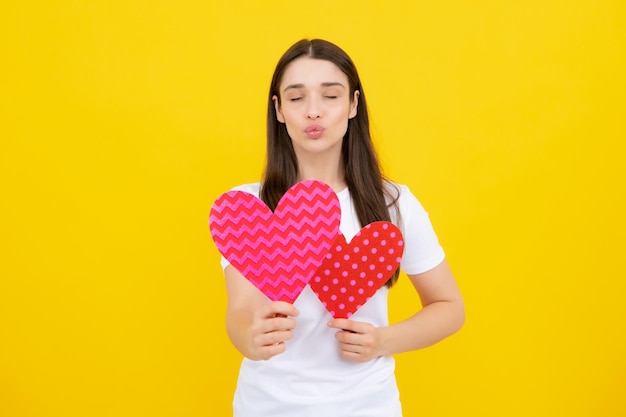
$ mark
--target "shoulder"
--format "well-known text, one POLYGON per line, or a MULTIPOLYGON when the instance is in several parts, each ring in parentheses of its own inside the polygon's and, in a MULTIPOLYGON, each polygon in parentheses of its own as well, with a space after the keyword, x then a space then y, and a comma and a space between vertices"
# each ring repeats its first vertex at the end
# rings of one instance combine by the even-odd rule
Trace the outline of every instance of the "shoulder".
POLYGON ((388 203, 397 205, 401 210, 410 207, 416 207, 422 210, 424 209, 417 198, 407 185, 397 183, 390 181, 385 181, 384 184, 385 193, 388 203))
POLYGON ((255 182, 257 183, 252 183, 242 184, 234 187, 229 191, 240 191, 249 193, 259 198, 261 182, 255 182))
POLYGON ((390 183, 391 190, 397 198, 395 201, 397 212, 392 214, 399 214, 399 220, 398 224, 403 234, 405 244, 401 267, 403 271, 409 275, 419 274, 429 270, 440 264, 446 256, 439 242, 430 220, 428 213, 408 186, 400 184, 390 183))

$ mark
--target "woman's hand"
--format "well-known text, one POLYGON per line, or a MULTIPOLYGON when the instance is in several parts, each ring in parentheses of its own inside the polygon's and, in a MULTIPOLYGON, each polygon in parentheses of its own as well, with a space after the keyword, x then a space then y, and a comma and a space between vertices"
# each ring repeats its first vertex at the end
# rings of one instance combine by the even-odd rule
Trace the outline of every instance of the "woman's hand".
POLYGON ((299 314, 298 310, 290 303, 279 301, 275 301, 267 304, 256 311, 253 315, 249 335, 249 352, 247 356, 251 359, 266 360, 285 351, 285 341, 292 337, 292 332, 296 325, 296 321, 292 318, 299 314))
POLYGON ((225 270, 226 286, 228 297, 228 305, 226 315, 226 330, 233 345, 246 357, 252 360, 266 360, 285 351, 285 341, 292 337, 292 332, 296 325, 294 318, 300 313, 291 303, 279 301, 269 302, 266 297, 233 267, 229 265, 225 270))
POLYGON ((339 329, 335 336, 339 344, 339 348, 341 356, 347 359, 359 362, 366 362, 379 356, 383 356, 383 344, 380 329, 368 323, 362 322, 358 322, 347 319, 333 319, 328 323, 328 327, 339 329))
POLYGON ((339 345, 341 355, 345 358, 361 362, 367 361, 379 356, 386 356, 421 349, 434 344, 447 337, 460 329, 465 320, 464 303, 447 262, 443 260, 437 267, 423 273, 408 276, 418 293, 422 307, 413 316, 389 326, 375 327, 370 324, 358 322, 346 319, 335 319, 328 322, 329 327, 339 329, 336 335, 339 345))

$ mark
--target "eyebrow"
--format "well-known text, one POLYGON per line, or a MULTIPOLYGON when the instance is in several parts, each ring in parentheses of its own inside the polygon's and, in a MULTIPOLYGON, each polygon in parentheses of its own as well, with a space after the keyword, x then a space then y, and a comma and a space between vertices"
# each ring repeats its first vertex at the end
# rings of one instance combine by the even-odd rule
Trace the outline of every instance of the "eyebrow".
MULTIPOLYGON (((283 89, 283 93, 290 89, 300 89, 305 87, 305 85, 301 83, 297 83, 299 84, 292 84, 287 86, 283 89)), ((345 87, 342 83, 338 82, 325 82, 320 84, 322 85, 320 86, 324 87, 341 86, 339 87, 345 88, 345 87)))

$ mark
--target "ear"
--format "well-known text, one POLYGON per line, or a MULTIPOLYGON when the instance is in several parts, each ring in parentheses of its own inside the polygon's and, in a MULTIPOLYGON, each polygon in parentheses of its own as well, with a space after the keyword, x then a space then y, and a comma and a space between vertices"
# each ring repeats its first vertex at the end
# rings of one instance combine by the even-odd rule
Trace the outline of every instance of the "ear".
POLYGON ((358 98, 360 94, 359 90, 354 90, 354 95, 352 99, 350 104, 350 108, 349 119, 350 119, 354 118, 357 114, 358 102, 358 98))
POLYGON ((284 118, 282 113, 277 95, 273 95, 272 97, 272 101, 273 101, 275 107, 277 120, 281 123, 285 123, 284 118))

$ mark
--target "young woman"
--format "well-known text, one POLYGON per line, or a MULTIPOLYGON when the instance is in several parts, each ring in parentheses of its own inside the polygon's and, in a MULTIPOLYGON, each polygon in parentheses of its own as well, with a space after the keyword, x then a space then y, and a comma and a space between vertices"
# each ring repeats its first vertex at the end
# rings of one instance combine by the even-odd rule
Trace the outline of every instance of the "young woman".
POLYGON ((233 405, 236 417, 347 417, 356 416, 397 417, 402 415, 394 371, 393 354, 419 349, 434 344, 458 330, 464 322, 463 301, 427 214, 408 188, 383 179, 371 141, 365 96, 354 64, 345 52, 335 45, 326 41, 315 39, 298 41, 281 58, 276 67, 269 92, 267 130, 267 166, 261 182, 235 188, 257 195, 273 210, 286 190, 299 181, 314 179, 327 183, 336 192, 341 204, 341 231, 348 241, 364 226, 374 221, 385 220, 394 222, 404 232, 405 248, 400 267, 407 275, 416 290, 422 305, 414 314, 403 321, 390 325, 387 316, 387 291, 398 279, 398 272, 350 319, 333 319, 308 286, 293 305, 285 302, 271 302, 235 269, 223 260, 228 300, 226 327, 233 345, 244 355, 233 405))

